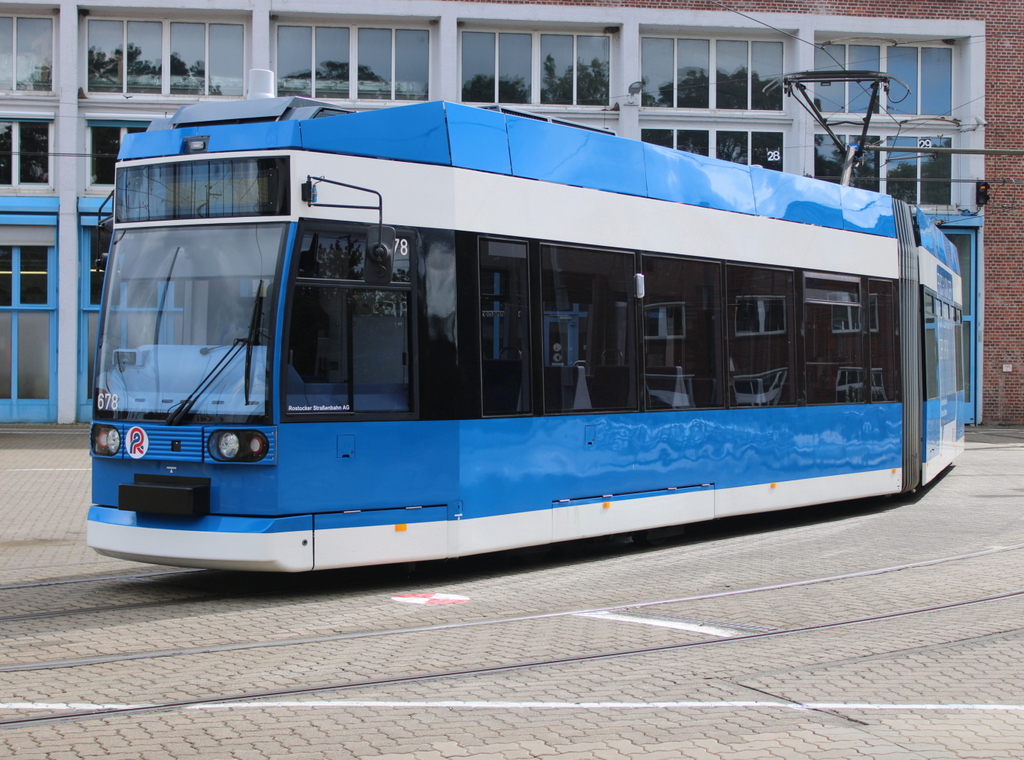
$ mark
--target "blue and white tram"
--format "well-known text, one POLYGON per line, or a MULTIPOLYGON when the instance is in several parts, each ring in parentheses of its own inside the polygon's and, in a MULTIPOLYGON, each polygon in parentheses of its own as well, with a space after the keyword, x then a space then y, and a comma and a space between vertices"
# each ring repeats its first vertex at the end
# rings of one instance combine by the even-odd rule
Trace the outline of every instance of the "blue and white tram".
POLYGON ((179 566, 294 571, 445 558, 910 490, 935 477, 963 448, 959 354, 960 285, 955 250, 924 216, 887 196, 669 150, 589 130, 439 101, 348 115, 307 99, 279 98, 184 107, 170 121, 126 138, 117 167, 114 238, 107 266, 95 377, 89 546, 108 556, 179 566))

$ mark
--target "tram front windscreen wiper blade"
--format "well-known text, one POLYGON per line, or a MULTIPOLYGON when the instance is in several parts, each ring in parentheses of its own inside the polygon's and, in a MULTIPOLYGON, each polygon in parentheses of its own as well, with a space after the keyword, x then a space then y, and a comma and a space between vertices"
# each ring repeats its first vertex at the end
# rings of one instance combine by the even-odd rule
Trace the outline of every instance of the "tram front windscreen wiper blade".
POLYGON ((169 410, 164 425, 178 425, 184 417, 192 408, 201 395, 207 390, 231 361, 248 342, 247 338, 236 338, 232 344, 231 348, 201 380, 194 390, 184 399, 169 410))
POLYGON ((246 354, 244 372, 244 402, 247 407, 250 403, 251 371, 251 363, 254 346, 259 345, 264 295, 264 282, 260 279, 249 326, 249 330, 246 342, 246 354))

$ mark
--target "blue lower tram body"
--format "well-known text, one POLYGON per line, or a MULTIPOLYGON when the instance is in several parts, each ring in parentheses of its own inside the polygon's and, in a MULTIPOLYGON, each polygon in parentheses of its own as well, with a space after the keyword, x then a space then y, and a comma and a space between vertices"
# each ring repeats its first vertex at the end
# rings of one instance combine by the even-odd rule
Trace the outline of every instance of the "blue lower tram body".
MULTIPOLYGON (((143 459, 94 457, 94 504, 89 513, 89 544, 106 555, 171 565, 258 570, 293 571, 443 558, 874 495, 899 492, 902 487, 902 404, 881 404, 471 420, 283 424, 269 429, 273 450, 272 464, 222 464, 205 455, 202 427, 148 427, 153 444, 143 459), (131 482, 135 473, 210 478, 210 514, 201 516, 154 515, 117 509, 119 484, 131 482), (160 436, 171 430, 184 441, 175 453, 162 447, 160 436)), ((925 450, 953 459, 941 444, 925 450)), ((962 447, 962 426, 952 443, 962 447)))

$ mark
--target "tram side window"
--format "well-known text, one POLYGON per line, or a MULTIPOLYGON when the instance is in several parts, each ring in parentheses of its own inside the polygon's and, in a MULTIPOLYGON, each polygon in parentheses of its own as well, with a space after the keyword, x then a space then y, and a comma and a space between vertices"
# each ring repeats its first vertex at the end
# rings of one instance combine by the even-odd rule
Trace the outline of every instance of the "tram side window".
POLYGON ((870 364, 871 380, 870 384, 871 400, 875 402, 892 402, 901 400, 898 356, 899 352, 899 336, 896 329, 896 307, 893 282, 872 280, 869 283, 869 306, 868 311, 870 350, 870 364))
POLYGON ((481 370, 482 404, 484 416, 531 412, 530 383, 530 358, 529 291, 527 245, 521 241, 480 240, 479 261, 480 282, 481 370))
MULTIPOLYGON (((298 256, 299 261, 297 276, 301 278, 348 280, 363 280, 365 257, 367 245, 367 227, 361 227, 306 230, 303 234, 298 256)), ((409 283, 410 249, 413 244, 409 237, 399 235, 395 247, 392 283, 409 283)))
POLYGON ((957 369, 957 327, 954 307, 949 302, 941 302, 941 315, 937 321, 938 325, 939 397, 946 397, 955 393, 959 390, 959 377, 957 369))
POLYGON ((720 263, 645 256, 642 264, 647 292, 643 301, 643 342, 644 375, 647 409, 678 409, 720 406, 722 401, 721 362, 721 267, 720 263))
POLYGON ((933 294, 925 292, 923 300, 924 316, 924 343, 925 365, 925 399, 936 399, 940 397, 939 378, 939 342, 937 324, 939 303, 933 294))
POLYGON ((792 272, 744 266, 727 266, 728 370, 731 403, 736 406, 764 406, 793 403, 795 398, 793 377, 794 359, 793 343, 794 277, 792 272))
POLYGON ((408 292, 317 285, 296 287, 293 298, 285 382, 286 411, 291 414, 362 412, 401 412, 410 410, 410 389, 408 359, 408 292))
MULTIPOLYGON (((963 313, 961 308, 955 309, 956 339, 956 346, 955 344, 956 355, 957 391, 968 393, 968 387, 967 368, 964 354, 965 346, 969 338, 967 330, 969 326, 963 322, 963 313)), ((965 397, 965 401, 970 399, 965 397)))
POLYGON ((361 412, 405 412, 411 410, 409 344, 409 283, 411 235, 398 235, 391 286, 378 289, 363 283, 364 259, 367 248, 367 227, 363 225, 325 225, 303 230, 298 250, 297 284, 293 293, 287 361, 284 369, 285 409, 290 415, 361 412))
POLYGON ((549 246, 541 246, 542 277, 545 409, 548 413, 593 410, 635 410, 637 406, 635 337, 633 295, 634 255, 627 253, 549 246))
POLYGON ((863 314, 861 299, 861 284, 859 278, 833 278, 808 273, 804 281, 804 337, 807 404, 857 403, 866 401, 867 378, 864 363, 863 314))

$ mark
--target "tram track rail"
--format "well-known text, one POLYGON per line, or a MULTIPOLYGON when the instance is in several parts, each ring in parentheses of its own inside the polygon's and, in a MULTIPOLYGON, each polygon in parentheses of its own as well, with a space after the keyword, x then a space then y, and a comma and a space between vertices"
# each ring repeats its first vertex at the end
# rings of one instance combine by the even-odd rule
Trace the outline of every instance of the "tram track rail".
POLYGON ((221 594, 219 595, 205 595, 172 599, 86 607, 52 611, 43 611, 3 616, 0 616, 0 623, 69 616, 82 614, 108 612, 122 610, 143 609, 179 605, 194 602, 206 602, 242 598, 244 594, 221 594))
POLYGON ((196 568, 180 568, 180 569, 139 573, 50 580, 0 585, 0 592, 11 590, 48 587, 104 581, 147 581, 154 577, 184 574, 189 574, 206 571, 196 568))
MULTIPOLYGON (((329 643, 333 642, 508 624, 572 616, 591 616, 604 613, 616 613, 754 594, 771 592, 881 575, 977 558, 1024 549, 1024 543, 968 553, 842 574, 782 583, 655 600, 638 601, 598 607, 555 611, 399 628, 349 632, 258 641, 237 642, 206 646, 153 650, 25 663, 0 665, 0 673, 52 670, 122 662, 329 643)), ((199 601, 213 601, 215 596, 82 609, 82 612, 142 608, 199 601)), ((61 613, 36 613, 31 615, 0 618, 0 622, 48 617, 61 613)), ((226 595, 218 598, 238 599, 245 595, 226 595)), ((746 640, 750 636, 734 636, 731 640, 746 640)), ((1019 592, 1008 592, 1011 596, 1019 592)))
POLYGON ((392 686, 442 679, 470 678, 537 668, 558 666, 692 649, 735 645, 769 639, 810 634, 842 628, 887 621, 1024 597, 1024 588, 1011 591, 959 601, 775 631, 760 632, 729 638, 680 642, 633 648, 480 666, 306 685, 270 690, 258 690, 136 705, 105 705, 101 707, 0 720, 0 729, 13 729, 62 722, 74 722, 120 716, 215 706, 229 707, 233 704, 268 699, 306 696, 341 691, 392 686))

